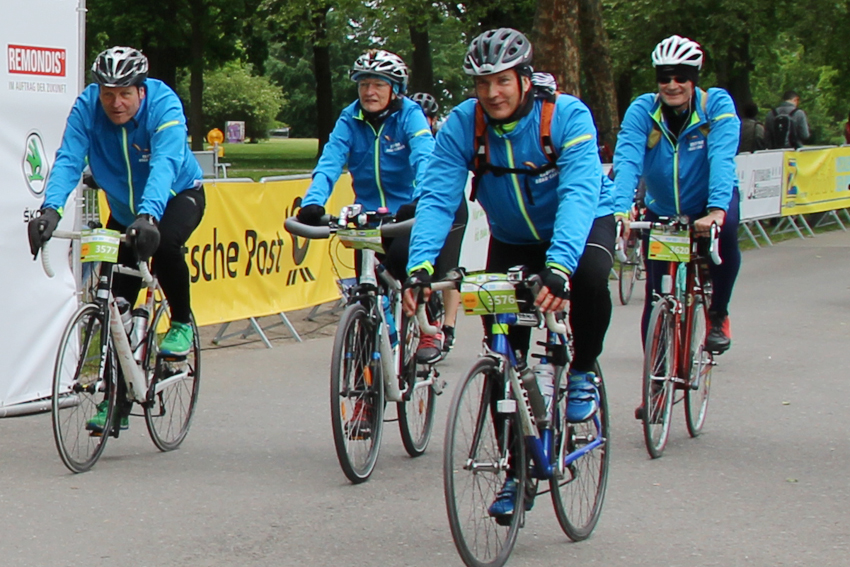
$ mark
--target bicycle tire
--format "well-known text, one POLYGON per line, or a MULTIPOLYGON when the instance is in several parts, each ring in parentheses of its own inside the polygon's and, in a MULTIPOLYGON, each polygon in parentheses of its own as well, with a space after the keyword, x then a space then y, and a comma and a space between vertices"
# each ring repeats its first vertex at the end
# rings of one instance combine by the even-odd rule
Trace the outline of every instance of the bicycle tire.
POLYGON ((704 348, 707 332, 705 300, 702 295, 697 294, 694 300, 691 330, 691 341, 689 351, 689 387, 685 393, 685 408, 687 429, 691 437, 697 437, 704 426, 710 393, 711 377, 713 366, 713 355, 704 348))
POLYGON ((675 369, 673 364, 675 339, 675 326, 669 302, 663 299, 656 302, 651 313, 644 351, 643 384, 643 412, 642 421, 646 448, 652 458, 658 458, 663 454, 669 435, 674 394, 674 384, 672 380, 675 369))
POLYGON ((185 439, 188 433, 197 403, 201 374, 201 352, 199 332, 192 314, 190 321, 193 332, 193 342, 191 352, 184 358, 160 357, 159 347, 170 325, 170 313, 167 302, 163 300, 157 309, 147 335, 147 361, 145 371, 150 378, 147 402, 144 406, 145 421, 152 441, 158 449, 164 452, 177 449, 185 439), (166 386, 160 388, 159 383, 169 381, 166 386))
MULTIPOLYGON (((500 525, 487 511, 503 486, 507 474, 498 466, 505 452, 500 448, 507 442, 507 431, 513 429, 515 436, 522 438, 514 414, 498 414, 505 417, 501 440, 497 436, 491 398, 499 373, 499 362, 493 358, 486 356, 478 359, 458 385, 449 410, 444 449, 444 491, 450 528, 455 545, 464 563, 470 567, 500 567, 507 561, 515 544, 524 513, 525 489, 518 489, 513 514, 508 525, 500 525), (492 464, 492 471, 482 467, 471 470, 475 464, 492 464)), ((526 487, 527 468, 524 442, 518 442, 511 457, 513 470, 519 487, 526 487)))
POLYGON ((433 385, 415 386, 428 378, 436 379, 432 365, 421 365, 417 363, 415 355, 419 342, 420 329, 416 319, 402 314, 402 324, 400 328, 399 344, 402 351, 400 356, 403 362, 403 385, 413 388, 407 401, 397 403, 400 434, 404 448, 411 457, 421 456, 427 448, 433 429, 436 400, 436 392, 433 385))
POLYGON ((107 403, 107 424, 113 424, 117 386, 117 374, 114 355, 109 338, 108 319, 97 304, 85 304, 78 309, 65 328, 54 365, 51 409, 54 438, 60 457, 67 468, 75 473, 82 473, 90 469, 97 461, 105 448, 110 432, 109 427, 98 435, 87 430, 87 424, 97 412, 99 404, 107 403), (107 355, 103 356, 103 340, 107 341, 107 355))
POLYGON ((627 261, 619 265, 619 297, 622 305, 628 305, 632 296, 635 285, 640 273, 642 262, 642 248, 641 241, 638 237, 635 242, 634 246, 629 247, 627 261))
POLYGON ((365 482, 373 472, 378 456, 383 430, 384 398, 383 374, 380 360, 374 360, 372 356, 376 349, 376 328, 366 308, 360 303, 348 305, 342 314, 333 344, 331 371, 330 390, 331 418, 334 442, 339 463, 346 477, 354 484, 365 482))
POLYGON ((565 420, 567 400, 565 384, 559 388, 555 416, 560 429, 555 435, 554 455, 560 463, 564 463, 566 455, 599 438, 603 439, 603 444, 580 457, 568 465, 556 468, 550 483, 552 501, 559 524, 567 536, 574 541, 581 541, 588 538, 595 528, 600 516, 606 492, 610 458, 610 436, 608 407, 606 391, 601 371, 597 365, 598 410, 593 419, 580 423, 570 423, 565 420))

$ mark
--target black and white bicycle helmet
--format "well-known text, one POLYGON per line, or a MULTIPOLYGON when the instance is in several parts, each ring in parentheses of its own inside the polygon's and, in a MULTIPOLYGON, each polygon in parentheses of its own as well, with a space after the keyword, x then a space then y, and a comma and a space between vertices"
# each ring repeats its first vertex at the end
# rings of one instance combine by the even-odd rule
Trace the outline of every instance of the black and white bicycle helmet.
POLYGON ((463 68, 466 75, 477 76, 491 75, 515 68, 522 74, 531 76, 531 63, 533 52, 531 44, 527 37, 519 31, 509 28, 502 28, 488 31, 478 36, 471 42, 464 60, 463 68))
POLYGON ((703 52, 700 45, 696 42, 688 38, 674 35, 665 39, 658 44, 652 53, 652 62, 654 67, 686 65, 701 69, 703 61, 703 52))
POLYGON ((148 59, 139 50, 129 47, 116 46, 99 53, 91 69, 93 81, 102 86, 113 87, 139 86, 144 83, 148 75, 148 59))
POLYGON ((370 50, 358 57, 350 71, 350 78, 354 81, 358 81, 363 74, 375 75, 386 79, 398 87, 398 93, 405 93, 409 78, 408 67, 398 55, 387 51, 374 49, 370 50))
POLYGON ((419 104, 427 117, 435 118, 439 111, 439 106, 435 99, 431 94, 423 92, 417 92, 410 96, 411 100, 419 104))

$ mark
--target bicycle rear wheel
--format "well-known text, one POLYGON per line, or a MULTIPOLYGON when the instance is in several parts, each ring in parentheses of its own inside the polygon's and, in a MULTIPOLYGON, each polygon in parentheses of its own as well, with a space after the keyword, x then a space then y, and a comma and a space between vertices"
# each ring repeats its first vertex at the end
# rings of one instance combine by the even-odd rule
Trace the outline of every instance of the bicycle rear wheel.
POLYGON ((598 411, 592 419, 582 423, 570 423, 566 421, 567 398, 565 384, 559 388, 555 417, 560 426, 555 436, 555 455, 557 462, 555 473, 550 482, 552 500, 559 523, 567 536, 574 541, 584 540, 592 533, 599 519, 606 491, 610 456, 610 440, 608 407, 605 387, 601 372, 597 366, 598 411), (574 453, 598 444, 594 448, 568 463, 574 453))
POLYGON ((497 497, 506 480, 507 472, 506 447, 510 440, 509 432, 517 439, 510 463, 518 487, 525 487, 526 470, 525 449, 514 414, 495 414, 495 399, 502 399, 503 393, 498 361, 490 357, 481 357, 473 366, 458 386, 449 411, 444 450, 444 488, 449 522, 455 545, 464 563, 471 567, 496 567, 504 565, 513 549, 524 512, 525 488, 517 488, 513 514, 505 526, 489 515, 489 508, 497 497), (500 420, 501 427, 497 427, 496 419, 500 420))
POLYGON ((436 392, 433 384, 421 385, 427 379, 436 379, 435 371, 431 365, 423 365, 417 364, 415 355, 419 342, 420 329, 416 319, 402 315, 400 342, 404 381, 411 389, 408 400, 397 404, 400 433, 404 448, 412 458, 424 454, 429 443, 433 427, 436 398, 436 392))
POLYGON ((365 307, 359 303, 348 306, 342 314, 333 345, 331 372, 331 412, 333 435, 337 455, 341 468, 348 479, 355 484, 367 481, 374 469, 378 456, 383 429, 384 399, 383 377, 381 369, 381 361, 372 358, 376 350, 376 329, 365 307))
POLYGON ((646 447, 651 457, 656 458, 661 456, 668 440, 674 395, 674 384, 672 380, 674 371, 675 325, 669 303, 665 300, 658 300, 651 313, 644 352, 643 387, 643 413, 642 420, 646 447))
POLYGON ((176 449, 183 441, 188 433, 198 397, 201 372, 201 353, 199 332, 192 315, 190 321, 194 336, 192 348, 185 357, 164 356, 160 354, 159 347, 171 324, 170 311, 166 301, 162 301, 153 319, 147 335, 147 355, 146 372, 151 377, 148 395, 148 402, 143 409, 147 427, 152 440, 156 447, 162 451, 170 451, 176 449))
POLYGON ((713 364, 712 354, 704 348, 707 333, 705 300, 703 296, 696 294, 693 310, 691 330, 691 339, 689 352, 690 358, 689 388, 685 391, 685 408, 687 428, 692 438, 698 436, 704 424, 708 405, 713 364))
POLYGON ((627 261, 619 265, 619 297, 622 305, 627 305, 632 297, 635 284, 640 274, 642 266, 642 240, 637 238, 634 245, 629 248, 627 261))
POLYGON ((63 334, 54 367, 51 408, 54 437, 57 449, 64 464, 73 472, 80 473, 89 470, 102 454, 109 436, 110 428, 97 433, 88 429, 87 425, 98 412, 98 408, 107 408, 106 424, 113 424, 117 386, 117 376, 114 353, 108 339, 109 330, 104 315, 97 304, 85 304, 77 311, 68 324, 63 334), (108 349, 105 357, 103 349, 108 349))

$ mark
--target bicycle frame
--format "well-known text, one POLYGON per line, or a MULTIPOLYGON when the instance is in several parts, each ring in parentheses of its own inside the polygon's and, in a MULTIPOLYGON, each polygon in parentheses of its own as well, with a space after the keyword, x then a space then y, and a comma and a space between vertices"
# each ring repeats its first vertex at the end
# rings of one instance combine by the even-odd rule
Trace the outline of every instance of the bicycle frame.
MULTIPOLYGON (((506 330, 510 325, 532 326, 531 320, 522 314, 495 314, 496 321, 492 328, 493 337, 487 353, 499 357, 503 374, 508 377, 506 397, 498 402, 515 402, 499 408, 504 413, 517 413, 523 437, 531 458, 533 477, 540 479, 549 479, 556 475, 562 476, 566 467, 589 452, 601 447, 607 440, 598 434, 594 440, 571 453, 563 454, 566 442, 566 435, 561 435, 558 460, 554 462, 554 430, 550 427, 538 428, 524 387, 517 371, 517 361, 508 341, 506 330)), ((567 347, 568 342, 565 334, 551 331, 547 320, 547 344, 567 347)), ((597 414, 592 417, 597 433, 601 432, 602 425, 597 414)), ((563 366, 557 366, 555 376, 562 376, 565 370, 563 366)), ((543 356, 541 362, 546 363, 548 358, 543 356)), ((555 395, 559 394, 560 387, 556 390, 555 395)), ((560 419, 556 411, 555 420, 560 419)), ((551 403, 556 403, 554 397, 551 403)))

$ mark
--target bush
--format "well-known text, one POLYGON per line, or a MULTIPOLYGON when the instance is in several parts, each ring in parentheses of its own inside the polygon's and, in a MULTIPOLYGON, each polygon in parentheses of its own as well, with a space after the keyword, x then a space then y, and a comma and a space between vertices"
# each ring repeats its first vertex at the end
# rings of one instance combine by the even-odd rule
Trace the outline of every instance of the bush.
POLYGON ((268 138, 268 130, 275 126, 278 113, 286 104, 285 98, 278 87, 270 83, 266 77, 251 76, 251 66, 243 66, 237 62, 232 62, 217 70, 205 73, 203 107, 205 119, 205 131, 215 127, 225 130, 225 121, 245 121, 246 136, 252 140, 268 138))

